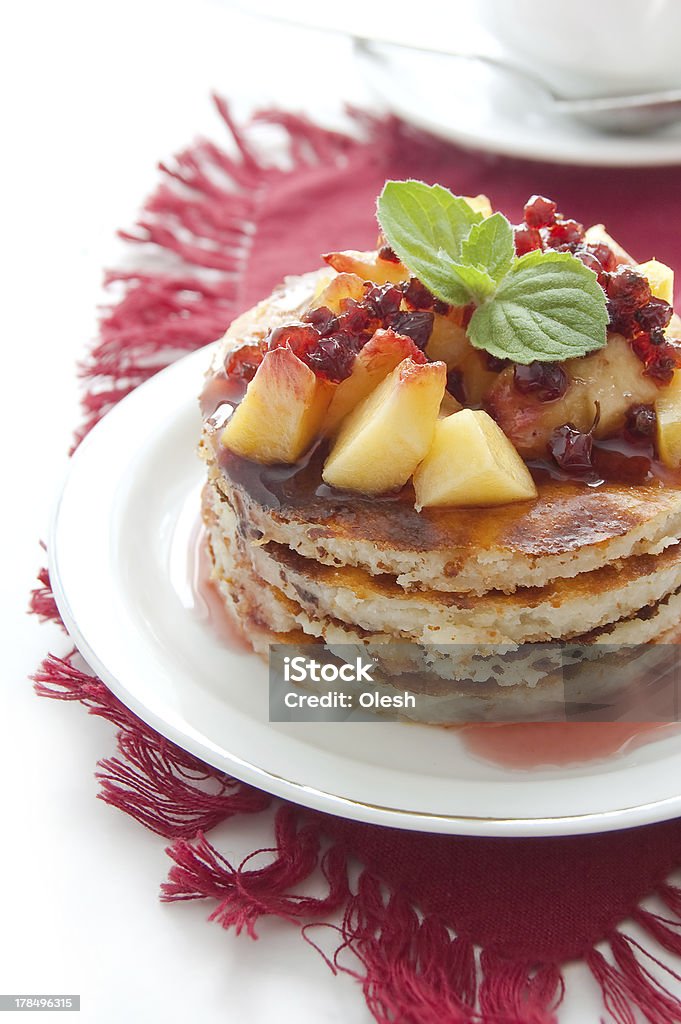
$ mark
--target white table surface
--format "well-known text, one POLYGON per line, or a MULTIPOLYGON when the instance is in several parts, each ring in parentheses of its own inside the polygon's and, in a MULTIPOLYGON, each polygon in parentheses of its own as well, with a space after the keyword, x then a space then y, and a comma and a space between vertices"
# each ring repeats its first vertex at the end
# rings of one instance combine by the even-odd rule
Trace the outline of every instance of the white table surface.
MULTIPOLYGON (((66 465, 65 455, 78 414, 74 364, 94 334, 102 268, 117 261, 116 227, 131 225, 139 203, 157 181, 155 164, 202 131, 221 134, 207 97, 211 87, 238 99, 240 109, 273 100, 326 118, 344 100, 367 101, 346 42, 280 26, 268 28, 214 0, 120 0, 112 6, 93 0, 66 0, 6 6, 0 37, 0 73, 4 103, 0 269, 3 339, 0 372, 4 488, 0 505, 2 670, 0 727, 3 839, 1 846, 0 993, 80 993, 83 1022, 101 1024, 128 1021, 269 1022, 273 1021, 365 1023, 371 1019, 354 980, 336 977, 290 925, 263 920, 258 943, 204 923, 210 908, 202 904, 160 905, 156 895, 169 867, 164 841, 96 799, 95 762, 113 751, 113 729, 75 704, 36 699, 27 678, 48 649, 60 653, 68 649, 59 631, 25 615, 28 593, 43 559, 37 540, 45 535, 50 506, 66 465)), ((267 816, 228 823, 211 836, 223 852, 237 859, 269 841, 267 816)), ((569 996, 560 1016, 561 1024, 588 1024, 601 1016, 595 986, 580 968, 568 968, 569 996)), ((30 1020, 54 1019, 39 1011, 30 1020)))

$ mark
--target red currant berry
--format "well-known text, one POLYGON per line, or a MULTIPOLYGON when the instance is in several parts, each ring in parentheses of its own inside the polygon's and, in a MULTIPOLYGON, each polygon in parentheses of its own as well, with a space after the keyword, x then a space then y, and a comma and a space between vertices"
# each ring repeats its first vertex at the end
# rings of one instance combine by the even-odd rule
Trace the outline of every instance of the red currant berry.
POLYGON ((447 373, 447 382, 446 387, 448 392, 459 402, 464 406, 466 402, 466 395, 463 380, 463 376, 460 370, 452 369, 447 373))
POLYGON ((269 350, 281 347, 289 347, 299 358, 304 359, 306 352, 317 343, 320 337, 319 331, 311 324, 295 323, 276 328, 270 332, 268 339, 269 350))
POLYGON ((556 248, 561 245, 576 246, 582 241, 584 234, 584 229, 582 224, 570 219, 565 220, 559 219, 552 225, 545 229, 546 244, 551 248, 556 248))
POLYGON ((584 249, 592 254, 599 262, 605 271, 609 273, 613 272, 616 268, 617 264, 616 258, 609 246, 604 243, 589 243, 584 246, 584 249))
POLYGON ((558 427, 553 432, 548 443, 549 452, 560 468, 569 473, 577 475, 585 475, 593 470, 592 460, 593 440, 591 433, 580 432, 574 425, 568 423, 558 427))
POLYGON ((401 311, 388 318, 387 325, 397 333, 409 337, 421 351, 425 350, 432 332, 434 319, 434 313, 427 311, 401 311))
POLYGON ((514 386, 520 393, 532 395, 542 402, 549 402, 562 398, 568 388, 569 378, 563 367, 556 363, 535 361, 527 365, 515 364, 514 369, 514 386))
POLYGON ((607 295, 616 305, 619 314, 631 314, 647 304, 652 297, 649 282, 638 270, 630 266, 623 265, 617 268, 610 276, 607 287, 607 295))
POLYGON ((360 304, 373 317, 382 320, 399 311, 402 299, 402 291, 399 286, 387 284, 382 286, 369 286, 360 304))
POLYGON ((399 263, 400 259, 389 245, 385 244, 379 248, 378 255, 381 260, 393 263, 399 263))
POLYGON ((262 361, 267 348, 265 341, 241 344, 229 351, 225 359, 224 368, 227 376, 248 382, 252 379, 262 361))
POLYGON ((324 306, 310 311, 304 315, 303 320, 313 325, 322 336, 336 329, 338 322, 334 313, 327 307, 324 306))
POLYGON ((514 228, 514 238, 516 255, 521 256, 531 251, 542 248, 542 239, 538 229, 523 224, 514 228))
POLYGON ((656 297, 652 297, 649 302, 635 313, 635 319, 644 331, 662 330, 668 326, 672 318, 673 310, 670 304, 663 300, 656 297))
POLYGON ((433 308, 434 301, 434 297, 428 289, 415 277, 411 277, 403 286, 403 295, 406 302, 412 309, 428 310, 433 308))
POLYGON ((627 411, 625 418, 625 431, 632 439, 637 441, 646 440, 654 437, 656 430, 656 413, 653 406, 638 404, 630 407, 627 411))
POLYGON ((529 227, 534 228, 546 227, 552 225, 556 218, 557 207, 556 203, 542 196, 534 195, 528 201, 524 208, 523 214, 525 222, 529 227))
POLYGON ((355 337, 341 332, 318 339, 317 344, 306 353, 304 360, 317 375, 337 383, 345 379, 350 375, 358 349, 358 343, 355 337))

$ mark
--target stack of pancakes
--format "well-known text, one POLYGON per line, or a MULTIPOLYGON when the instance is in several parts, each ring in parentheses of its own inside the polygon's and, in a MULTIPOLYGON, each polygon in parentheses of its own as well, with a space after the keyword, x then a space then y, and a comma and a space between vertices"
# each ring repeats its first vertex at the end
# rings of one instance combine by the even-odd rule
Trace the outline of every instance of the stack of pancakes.
MULTIPOLYGON (((673 640, 681 617, 681 488, 656 482, 644 485, 606 483, 598 487, 549 479, 539 484, 538 500, 492 508, 431 508, 416 512, 409 487, 396 499, 342 494, 320 485, 323 448, 316 450, 303 468, 258 467, 220 448, 220 413, 205 422, 201 451, 209 470, 202 504, 216 584, 257 650, 265 654, 270 642, 321 642, 331 645, 361 643, 383 658, 386 675, 427 667, 450 687, 495 682, 493 651, 524 651, 518 682, 531 687, 547 676, 545 645, 554 641, 621 646, 673 640), (527 658, 537 644, 537 659, 527 658)), ((315 275, 287 283, 275 296, 233 324, 223 346, 233 346, 249 335, 290 321, 298 308, 307 306, 315 292, 315 275)), ((216 359, 216 368, 224 363, 224 347, 216 359)))

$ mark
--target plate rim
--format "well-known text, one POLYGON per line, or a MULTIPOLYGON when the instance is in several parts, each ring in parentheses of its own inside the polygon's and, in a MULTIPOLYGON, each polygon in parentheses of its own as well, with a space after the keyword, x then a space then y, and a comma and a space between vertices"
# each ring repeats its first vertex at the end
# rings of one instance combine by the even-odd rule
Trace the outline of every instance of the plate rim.
POLYGON ((59 531, 64 500, 84 452, 97 442, 99 431, 109 429, 109 418, 131 398, 143 389, 158 384, 158 380, 200 352, 208 360, 217 342, 192 352, 160 371, 120 402, 96 424, 73 455, 53 505, 48 534, 48 565, 55 602, 69 634, 84 660, 119 700, 147 725, 201 760, 247 783, 307 807, 365 823, 412 830, 463 835, 533 837, 584 834, 628 828, 666 820, 681 814, 681 793, 642 803, 579 814, 501 817, 424 812, 362 801, 290 779, 252 762, 222 746, 218 755, 201 731, 205 744, 194 737, 195 730, 183 719, 188 728, 186 732, 164 719, 110 670, 82 630, 72 609, 69 597, 63 585, 60 564, 59 531))

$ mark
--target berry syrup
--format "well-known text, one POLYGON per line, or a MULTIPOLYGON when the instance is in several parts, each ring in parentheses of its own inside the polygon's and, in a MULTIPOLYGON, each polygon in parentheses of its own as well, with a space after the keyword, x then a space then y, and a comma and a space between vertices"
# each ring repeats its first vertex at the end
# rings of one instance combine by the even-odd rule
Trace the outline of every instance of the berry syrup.
POLYGON ((467 750, 477 757, 505 768, 522 770, 583 764, 623 755, 648 743, 665 738, 681 728, 678 723, 593 722, 586 723, 566 722, 544 723, 479 723, 463 725, 458 731, 467 750))

